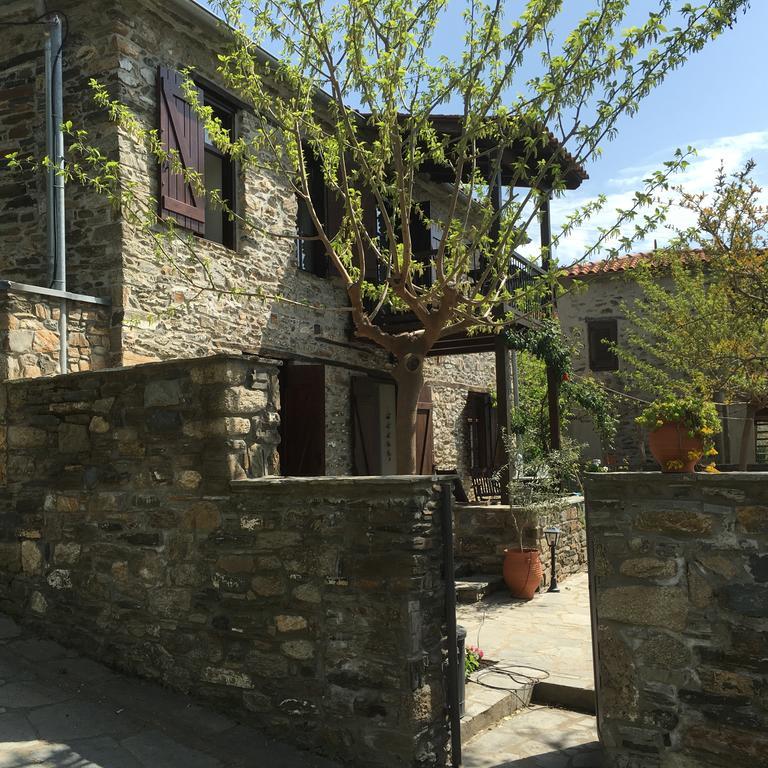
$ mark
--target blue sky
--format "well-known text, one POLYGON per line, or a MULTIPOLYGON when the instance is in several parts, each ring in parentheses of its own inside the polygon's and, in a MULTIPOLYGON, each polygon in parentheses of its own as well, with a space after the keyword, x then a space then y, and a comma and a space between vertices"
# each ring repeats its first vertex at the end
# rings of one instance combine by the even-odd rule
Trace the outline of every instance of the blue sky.
MULTIPOLYGON (((633 192, 642 186, 642 179, 672 156, 677 147, 695 146, 698 153, 687 170, 676 177, 676 182, 693 191, 705 191, 711 188, 716 170, 722 160, 727 170, 735 170, 751 157, 757 161, 756 179, 768 189, 768 101, 766 97, 765 32, 768 27, 768 1, 752 0, 753 7, 733 27, 692 57, 684 67, 670 74, 665 82, 642 103, 639 114, 620 121, 618 138, 603 146, 602 158, 588 167, 590 178, 579 190, 553 202, 553 229, 576 206, 602 193, 608 195, 608 203, 601 214, 559 246, 557 256, 561 263, 566 264, 578 259, 595 238, 598 227, 612 224, 616 207, 627 207, 633 192)), ((457 3, 455 13, 451 6, 440 30, 441 53, 450 54, 452 41, 459 40, 464 30, 457 3)), ((584 0, 565 0, 566 13, 583 13, 591 4, 584 0)), ((633 7, 641 17, 658 4, 652 0, 636 0, 633 7)), ((651 247, 654 238, 662 245, 667 235, 662 229, 637 246, 637 250, 651 247)), ((684 223, 684 216, 673 208, 669 219, 675 223, 684 223)), ((522 0, 509 0, 508 8, 522 7, 522 0)), ((576 16, 568 16, 561 30, 576 16)))

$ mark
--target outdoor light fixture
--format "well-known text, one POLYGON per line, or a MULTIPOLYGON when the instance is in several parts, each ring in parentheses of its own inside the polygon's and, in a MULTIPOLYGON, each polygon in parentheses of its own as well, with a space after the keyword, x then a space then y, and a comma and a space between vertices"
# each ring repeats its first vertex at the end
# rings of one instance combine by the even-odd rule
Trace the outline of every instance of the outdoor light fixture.
POLYGON ((552 526, 544 529, 544 533, 546 540, 551 552, 551 574, 550 585, 547 592, 559 592, 556 573, 556 548, 562 531, 558 527, 552 526))

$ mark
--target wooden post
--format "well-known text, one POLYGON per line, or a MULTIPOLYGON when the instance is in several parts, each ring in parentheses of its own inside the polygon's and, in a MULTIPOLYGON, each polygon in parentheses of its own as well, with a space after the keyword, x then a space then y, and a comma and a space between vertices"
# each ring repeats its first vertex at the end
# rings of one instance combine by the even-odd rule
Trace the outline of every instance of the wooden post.
POLYGON ((503 441, 503 434, 509 435, 511 390, 511 373, 510 354, 503 337, 497 336, 495 344, 495 359, 497 402, 497 418, 498 428, 497 445, 499 449, 497 453, 497 460, 501 469, 500 477, 501 499, 502 504, 509 504, 509 463, 514 457, 508 456, 503 441))
MULTIPOLYGON (((560 382, 557 373, 551 366, 547 364, 547 390, 549 425, 550 441, 550 449, 557 450, 561 448, 561 438, 559 408, 559 394, 560 382)), ((540 238, 543 255, 542 266, 546 272, 550 269, 552 261, 551 250, 552 246, 550 208, 550 193, 546 192, 541 195, 539 203, 540 209, 540 238)), ((552 319, 556 319, 556 296, 553 288, 549 301, 552 319)))

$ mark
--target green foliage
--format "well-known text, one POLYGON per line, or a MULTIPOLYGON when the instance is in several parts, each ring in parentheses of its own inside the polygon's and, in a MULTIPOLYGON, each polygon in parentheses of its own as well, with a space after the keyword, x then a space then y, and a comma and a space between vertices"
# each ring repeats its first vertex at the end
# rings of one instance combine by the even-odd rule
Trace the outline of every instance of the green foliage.
MULTIPOLYGON (((613 348, 624 362, 622 377, 639 391, 667 401, 670 397, 747 403, 747 426, 754 412, 768 404, 768 306, 761 297, 768 297, 768 259, 765 248, 768 231, 768 211, 757 203, 761 191, 751 179, 752 162, 730 178, 720 169, 712 195, 692 194, 679 189, 679 204, 694 215, 695 223, 689 228, 676 230, 672 246, 657 254, 654 260, 634 270, 630 277, 642 288, 642 297, 622 308, 629 323, 624 341, 613 348)), ((749 440, 749 428, 743 432, 741 458, 745 464, 749 440)))
MULTIPOLYGON (((524 540, 528 531, 537 526, 540 517, 558 508, 562 503, 564 496, 576 490, 581 490, 580 474, 581 470, 581 451, 583 446, 566 438, 560 450, 551 450, 545 454, 537 454, 524 465, 525 476, 517 476, 513 462, 510 467, 509 492, 511 507, 511 514, 520 549, 524 549, 524 540)), ((516 438, 512 435, 505 435, 505 446, 508 456, 514 456, 517 449, 516 438)))
POLYGON ((468 679, 471 674, 477 671, 480 667, 480 660, 484 657, 484 652, 478 647, 471 645, 467 645, 465 648, 465 677, 468 679))
POLYGON ((507 344, 518 352, 518 365, 521 399, 519 407, 510 412, 510 431, 518 437, 517 452, 521 452, 526 462, 546 455, 549 450, 549 417, 547 405, 547 388, 546 365, 552 365, 560 382, 559 412, 561 425, 564 430, 575 417, 585 415, 590 418, 606 449, 611 445, 616 432, 618 421, 614 399, 600 381, 588 376, 577 376, 573 373, 572 360, 576 351, 575 345, 564 337, 558 323, 553 320, 543 322, 530 329, 522 329, 507 333, 507 344))
POLYGON ((669 396, 663 399, 658 400, 646 407, 636 419, 637 423, 652 432, 667 423, 676 423, 684 425, 690 437, 704 437, 705 453, 714 453, 714 445, 712 436, 719 433, 722 429, 716 406, 711 402, 696 397, 678 398, 669 396))

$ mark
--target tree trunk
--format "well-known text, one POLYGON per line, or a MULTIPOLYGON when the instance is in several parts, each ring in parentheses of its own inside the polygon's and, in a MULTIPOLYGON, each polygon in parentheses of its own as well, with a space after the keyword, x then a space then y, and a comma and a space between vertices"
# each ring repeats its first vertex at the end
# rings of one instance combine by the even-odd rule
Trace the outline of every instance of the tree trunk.
POLYGON ((424 359, 422 355, 407 353, 400 358, 393 372, 394 377, 397 383, 397 405, 396 426, 397 448, 397 474, 409 475, 416 474, 417 469, 416 462, 417 454, 416 437, 417 413, 419 398, 424 382, 424 359))
POLYGON ((746 408, 746 415, 741 437, 739 456, 739 471, 746 471, 748 462, 748 455, 753 437, 754 419, 757 408, 753 405, 749 403, 746 408))

